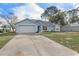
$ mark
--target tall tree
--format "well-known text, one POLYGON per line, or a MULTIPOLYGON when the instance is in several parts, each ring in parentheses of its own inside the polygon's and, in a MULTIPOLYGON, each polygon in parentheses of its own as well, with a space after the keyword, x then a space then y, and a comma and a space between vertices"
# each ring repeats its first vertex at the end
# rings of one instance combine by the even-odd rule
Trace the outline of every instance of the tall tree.
POLYGON ((69 11, 68 12, 70 16, 69 21, 69 23, 79 22, 79 18, 78 11, 77 9, 73 9, 69 11))
POLYGON ((64 19, 66 15, 64 12, 60 12, 60 10, 55 6, 51 6, 47 8, 42 15, 42 17, 47 17, 49 18, 47 19, 51 22, 62 25, 65 25, 66 23, 64 19), (47 15, 48 16, 46 16, 46 15, 47 15))
POLYGON ((1 17, 5 19, 8 24, 9 24, 12 29, 13 33, 15 30, 15 26, 13 22, 12 24, 12 19, 13 21, 18 18, 16 16, 12 17, 12 14, 6 15, 0 14, 1 17))
POLYGON ((67 13, 63 12, 61 10, 58 10, 58 8, 56 6, 51 6, 47 8, 46 10, 44 11, 44 13, 40 16, 48 18, 49 21, 57 24, 60 24, 62 27, 63 25, 70 24, 70 23, 79 22, 78 10, 77 9, 72 9, 72 10, 67 11, 67 13), (68 19, 67 20, 65 16, 67 16, 68 19), (68 13, 68 15, 67 14, 68 13), (70 15, 68 16, 68 15, 70 15), (61 11, 61 12, 60 11, 61 11))
POLYGON ((47 8, 44 12, 44 13, 41 14, 41 18, 45 18, 45 19, 49 18, 49 15, 51 15, 55 14, 59 11, 57 7, 55 6, 51 6, 47 8))
POLYGON ((49 21, 53 23, 60 24, 62 26, 66 24, 66 21, 64 19, 66 15, 63 11, 62 13, 58 13, 51 16, 50 14, 49 21))
POLYGON ((41 18, 46 20, 48 17, 48 13, 45 9, 45 12, 41 14, 41 18))
POLYGON ((47 11, 49 15, 51 15, 55 14, 59 11, 57 7, 55 6, 51 6, 47 8, 47 11))
POLYGON ((14 13, 9 13, 9 19, 10 19, 9 23, 11 24, 13 32, 14 30, 15 32, 15 23, 18 21, 17 16, 14 15, 14 13))
POLYGON ((69 21, 70 23, 79 22, 79 17, 77 16, 72 16, 72 18, 71 16, 69 21))

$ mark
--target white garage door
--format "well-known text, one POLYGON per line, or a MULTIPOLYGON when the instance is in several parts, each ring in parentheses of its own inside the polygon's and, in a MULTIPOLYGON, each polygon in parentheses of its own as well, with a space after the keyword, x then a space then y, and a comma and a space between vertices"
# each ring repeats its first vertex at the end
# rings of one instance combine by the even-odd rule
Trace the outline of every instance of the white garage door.
POLYGON ((32 33, 36 32, 36 26, 34 25, 21 25, 19 26, 18 27, 18 33, 32 33))

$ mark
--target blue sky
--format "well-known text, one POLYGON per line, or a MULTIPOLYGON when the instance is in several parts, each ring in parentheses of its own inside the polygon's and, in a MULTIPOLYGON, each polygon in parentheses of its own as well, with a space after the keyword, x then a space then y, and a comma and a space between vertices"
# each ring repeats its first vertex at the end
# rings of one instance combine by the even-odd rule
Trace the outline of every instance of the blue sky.
POLYGON ((57 6, 61 7, 65 10, 73 9, 75 5, 79 4, 78 3, 74 5, 72 4, 74 3, 38 3, 39 6, 45 9, 50 6, 57 6))
POLYGON ((6 14, 14 11, 11 10, 11 8, 15 8, 16 6, 20 6, 24 4, 20 3, 0 3, 0 12, 4 13, 2 14, 6 14))
MULTIPOLYGON (((59 6, 63 8, 65 9, 63 10, 68 10, 73 8, 73 3, 38 3, 37 5, 44 9, 45 9, 50 6, 52 5, 55 6, 59 6)), ((12 12, 11 8, 15 8, 14 7, 23 5, 23 3, 0 3, 0 9, 2 9, 6 11, 7 12, 12 12)), ((0 11, 3 12, 4 14, 4 11, 0 11)))
POLYGON ((11 12, 15 13, 16 16, 20 18, 18 19, 22 19, 26 17, 27 14, 27 17, 36 18, 40 18, 41 13, 43 13, 45 9, 49 7, 50 6, 56 6, 60 9, 63 10, 67 10, 65 11, 78 7, 79 5, 78 3, 35 3, 37 4, 33 3, 0 3, 0 14, 7 14, 11 12), (37 17, 37 15, 38 15, 38 16, 37 17))

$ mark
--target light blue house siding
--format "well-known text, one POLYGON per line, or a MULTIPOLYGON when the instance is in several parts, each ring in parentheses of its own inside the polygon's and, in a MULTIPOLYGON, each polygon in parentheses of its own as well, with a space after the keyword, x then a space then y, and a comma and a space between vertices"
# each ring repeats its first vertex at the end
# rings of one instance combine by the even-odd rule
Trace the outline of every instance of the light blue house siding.
MULTIPOLYGON (((17 23, 16 24, 16 33, 33 33, 46 31, 55 31, 55 25, 57 25, 50 22, 38 20, 34 20, 26 19, 22 21, 17 23)), ((58 25, 58 27, 59 27, 59 26, 58 25)))
POLYGON ((68 25, 63 26, 61 29, 61 31, 70 32, 74 31, 73 32, 79 31, 79 23, 77 22, 76 22, 68 25))

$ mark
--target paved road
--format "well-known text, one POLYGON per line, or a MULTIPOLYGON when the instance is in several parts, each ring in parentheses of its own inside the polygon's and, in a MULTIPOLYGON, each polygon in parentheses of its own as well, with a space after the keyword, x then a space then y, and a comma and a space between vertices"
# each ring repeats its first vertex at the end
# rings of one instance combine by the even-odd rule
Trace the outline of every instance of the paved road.
POLYGON ((78 54, 76 52, 72 51, 72 50, 65 47, 47 38, 39 35, 16 35, 13 39, 0 50, 0 55, 5 56, 72 56, 78 54))

